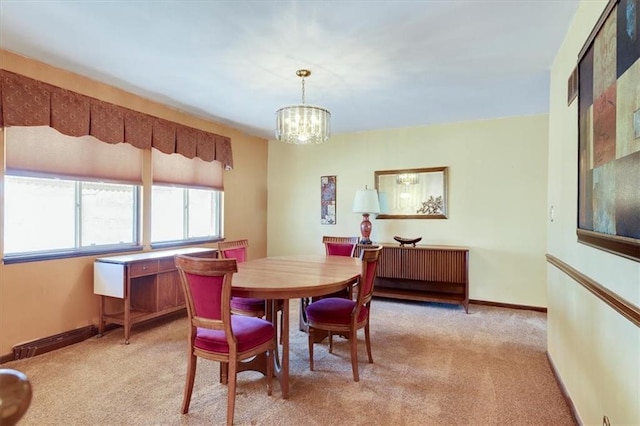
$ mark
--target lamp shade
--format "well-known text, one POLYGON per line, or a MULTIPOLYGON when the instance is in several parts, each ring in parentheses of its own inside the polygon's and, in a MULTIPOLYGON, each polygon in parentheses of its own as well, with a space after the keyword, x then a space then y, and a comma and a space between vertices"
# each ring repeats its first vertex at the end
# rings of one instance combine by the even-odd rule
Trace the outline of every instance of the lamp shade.
POLYGON ((377 191, 376 189, 362 189, 356 191, 353 204, 353 212, 365 214, 366 213, 379 213, 380 209, 377 191))

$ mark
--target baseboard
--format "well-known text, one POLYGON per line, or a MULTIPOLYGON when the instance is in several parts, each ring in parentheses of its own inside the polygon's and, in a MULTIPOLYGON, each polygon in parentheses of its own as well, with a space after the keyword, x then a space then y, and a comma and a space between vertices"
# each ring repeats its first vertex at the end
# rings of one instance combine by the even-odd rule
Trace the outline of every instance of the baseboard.
POLYGON ((0 356, 0 364, 3 364, 14 360, 14 357, 13 352, 5 354, 1 355, 0 356))
MULTIPOLYGON (((12 353, 0 355, 0 364, 6 363, 12 361, 31 357, 42 354, 74 344, 85 340, 98 334, 98 328, 94 325, 90 325, 85 327, 69 331, 17 345, 12 348, 12 353)), ((138 324, 144 324, 151 325, 156 322, 169 321, 176 319, 178 317, 186 315, 186 309, 144 321, 138 324)), ((122 328, 122 326, 114 324, 106 324, 104 328, 104 333, 117 328, 122 328)))
POLYGON ((570 409, 575 422, 578 425, 583 425, 578 415, 577 411, 573 402, 567 391, 567 390, 550 356, 548 351, 546 351, 546 356, 553 374, 556 382, 561 391, 566 402, 570 409))
POLYGON ((542 307, 523 305, 503 303, 497 302, 478 300, 470 299, 471 304, 491 306, 498 307, 524 310, 528 310, 547 313, 547 307, 542 307))
POLYGON ((11 360, 17 360, 31 357, 45 353, 83 341, 97 334, 97 328, 93 325, 88 326, 65 332, 51 336, 14 346, 11 360))

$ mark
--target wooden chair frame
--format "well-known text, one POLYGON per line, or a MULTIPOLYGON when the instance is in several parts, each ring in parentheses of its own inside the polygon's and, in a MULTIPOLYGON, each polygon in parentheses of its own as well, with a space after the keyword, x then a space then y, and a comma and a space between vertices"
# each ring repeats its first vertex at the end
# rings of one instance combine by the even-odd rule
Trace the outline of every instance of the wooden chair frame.
POLYGON ((225 241, 221 241, 217 244, 219 252, 218 251, 220 258, 225 258, 224 253, 228 250, 243 248, 246 250, 248 250, 249 243, 247 239, 239 239, 241 240, 225 241))
POLYGON ((187 414, 192 394, 198 357, 226 364, 228 371, 227 379, 228 383, 227 424, 233 424, 238 366, 241 361, 254 357, 262 353, 267 353, 267 394, 272 395, 272 384, 275 343, 273 339, 243 352, 238 351, 237 340, 233 333, 231 322, 231 313, 230 304, 233 274, 237 271, 237 261, 233 259, 207 259, 181 255, 175 256, 175 262, 179 272, 184 293, 190 325, 188 337, 189 341, 189 353, 186 383, 182 407, 182 413, 187 414), (221 301, 221 320, 214 320, 197 316, 195 310, 193 297, 189 284, 187 274, 192 274, 208 276, 223 276, 223 285, 221 301), (230 352, 213 352, 194 347, 197 327, 215 330, 224 330, 230 352))
POLYGON ((369 363, 373 363, 371 348, 369 323, 371 307, 371 303, 375 282, 377 265, 382 250, 381 246, 369 249, 364 249, 361 254, 362 264, 362 272, 359 282, 355 287, 357 294, 354 308, 351 314, 351 321, 347 324, 341 324, 319 323, 311 321, 307 317, 308 329, 309 354, 310 368, 312 372, 314 367, 313 354, 313 345, 317 341, 314 335, 317 331, 327 331, 329 339, 329 352, 332 353, 333 349, 333 334, 335 333, 347 336, 350 341, 351 349, 351 359, 354 381, 359 381, 359 377, 357 353, 357 330, 364 328, 366 345, 369 363), (365 294, 362 290, 362 283, 369 279, 371 283, 369 290, 365 294), (358 321, 361 310, 364 305, 367 309, 367 315, 363 320, 358 321))
POLYGON ((355 253, 355 249, 359 241, 359 237, 347 237, 327 236, 323 236, 322 241, 325 247, 326 253, 329 256, 329 244, 349 244, 353 245, 351 253, 351 257, 353 257, 355 253))
MULTIPOLYGON (((245 257, 247 249, 249 244, 247 239, 239 239, 241 240, 226 241, 222 241, 218 243, 218 257, 223 259, 227 259, 227 251, 239 249, 245 249, 245 257)), ((234 314, 248 316, 260 317, 264 317, 266 312, 266 302, 265 306, 262 310, 258 311, 241 309, 237 307, 231 307, 231 312, 234 314)))
MULTIPOLYGON (((329 244, 353 244, 350 257, 354 257, 356 246, 359 241, 359 237, 322 236, 322 242, 325 247, 326 255, 329 255, 329 244)), ((308 326, 306 316, 306 308, 311 302, 320 299, 318 298, 300 298, 299 323, 299 327, 300 331, 308 332, 308 326)), ((353 297, 351 285, 347 289, 330 295, 322 296, 322 298, 331 297, 344 297, 351 298, 353 297)))

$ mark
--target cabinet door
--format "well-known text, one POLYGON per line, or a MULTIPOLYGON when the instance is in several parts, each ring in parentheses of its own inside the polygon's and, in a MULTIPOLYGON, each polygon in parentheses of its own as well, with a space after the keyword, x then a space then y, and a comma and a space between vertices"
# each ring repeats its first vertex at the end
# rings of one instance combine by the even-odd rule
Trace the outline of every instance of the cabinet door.
POLYGON ((157 275, 158 297, 158 310, 163 310, 173 308, 182 304, 184 304, 184 298, 179 299, 179 294, 182 295, 182 289, 180 286, 180 281, 179 272, 175 271, 161 273, 157 275))
POLYGON ((148 312, 157 312, 157 293, 156 276, 151 275, 131 278, 131 309, 135 311, 148 312))

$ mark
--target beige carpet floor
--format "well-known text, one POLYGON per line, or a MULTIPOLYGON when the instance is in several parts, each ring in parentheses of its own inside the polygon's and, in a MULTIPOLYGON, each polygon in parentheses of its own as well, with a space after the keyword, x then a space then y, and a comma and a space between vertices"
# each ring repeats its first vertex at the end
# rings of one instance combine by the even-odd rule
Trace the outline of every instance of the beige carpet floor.
MULTIPOLYGON (((575 421, 555 381, 546 357, 546 314, 471 304, 469 315, 457 306, 374 299, 372 310, 371 327, 374 364, 367 364, 362 331, 359 335, 360 382, 352 382, 348 341, 336 337, 333 355, 328 353, 326 342, 315 349, 315 371, 309 371, 306 335, 297 330, 298 304, 291 302, 291 394, 289 400, 283 400, 276 380, 273 396, 267 396, 265 379, 257 372, 244 372, 239 375, 235 414, 235 424, 257 425, 574 425, 575 421)), ((219 385, 217 363, 199 360, 190 412, 186 415, 180 415, 186 369, 186 316, 149 324, 134 325, 130 345, 124 345, 122 329, 112 330, 101 338, 92 338, 78 344, 35 357, 3 364, 2 368, 13 368, 25 372, 32 382, 34 394, 31 406, 19 425, 192 425, 225 424, 227 386, 219 385)))

